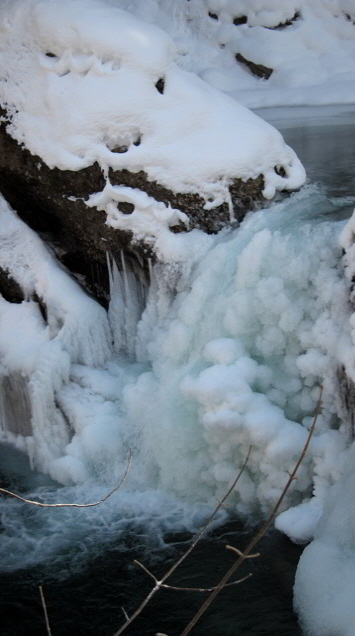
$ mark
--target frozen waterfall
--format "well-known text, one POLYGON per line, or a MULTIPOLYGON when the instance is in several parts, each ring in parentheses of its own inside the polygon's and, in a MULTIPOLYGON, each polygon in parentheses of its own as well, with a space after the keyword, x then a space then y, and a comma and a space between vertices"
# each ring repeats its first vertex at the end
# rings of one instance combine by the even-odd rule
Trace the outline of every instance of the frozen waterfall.
MULTIPOLYGON (((26 394, 31 407, 31 423, 21 422, 4 425, 1 439, 27 451, 35 468, 63 485, 59 498, 82 499, 111 485, 123 473, 128 447, 133 451, 133 464, 125 490, 106 506, 105 513, 90 512, 90 527, 94 535, 105 534, 103 523, 122 530, 128 518, 144 516, 170 527, 192 527, 198 516, 227 490, 251 444, 252 458, 231 499, 234 512, 249 515, 267 511, 282 491, 290 469, 303 446, 323 382, 324 388, 323 406, 312 448, 290 493, 277 525, 297 540, 311 539, 329 489, 339 478, 348 454, 346 423, 341 420, 341 403, 336 398, 336 375, 339 364, 348 364, 351 349, 349 291, 341 266, 341 249, 337 239, 345 223, 332 220, 332 214, 350 201, 340 199, 328 200, 319 186, 308 186, 287 200, 250 216, 239 229, 211 237, 197 231, 173 236, 180 259, 153 267, 145 308, 142 288, 123 279, 115 265, 111 266, 112 294, 108 325, 106 314, 59 268, 40 240, 6 208, 8 226, 17 238, 18 251, 26 249, 32 269, 26 270, 29 299, 16 306, 1 300, 2 385, 11 382, 26 394), (45 322, 29 292, 40 287, 47 306, 48 318, 45 322)), ((26 525, 15 538, 10 526, 3 542, 4 566, 15 567, 7 545, 16 543, 22 552, 33 538, 26 525)), ((59 547, 55 535, 44 552, 32 551, 28 559, 44 559, 59 547)), ((0 502, 6 517, 14 509, 10 502, 0 502)), ((73 513, 66 512, 68 534, 74 523, 73 513)), ((57 520, 45 516, 45 533, 57 520)), ((52 486, 40 496, 56 498, 52 486)), ((89 521, 84 512, 80 517, 83 530, 89 521)), ((81 526, 75 519, 76 534, 81 526)))

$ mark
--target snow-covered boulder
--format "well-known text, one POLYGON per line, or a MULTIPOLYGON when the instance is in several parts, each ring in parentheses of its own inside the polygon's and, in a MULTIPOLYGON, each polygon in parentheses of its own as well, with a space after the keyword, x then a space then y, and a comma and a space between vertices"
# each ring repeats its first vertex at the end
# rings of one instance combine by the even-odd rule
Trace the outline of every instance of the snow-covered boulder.
POLYGON ((162 30, 102 0, 13 0, 2 4, 0 9, 1 51, 0 101, 2 118, 0 141, 0 186, 8 201, 34 229, 50 233, 52 242, 60 241, 58 253, 71 270, 87 275, 89 266, 103 266, 107 250, 116 254, 122 248, 140 252, 153 249, 157 237, 172 230, 185 231, 197 228, 213 233, 231 221, 240 221, 257 200, 273 198, 277 191, 298 189, 305 180, 304 170, 294 152, 284 142, 278 131, 232 99, 176 65, 174 41, 162 30))

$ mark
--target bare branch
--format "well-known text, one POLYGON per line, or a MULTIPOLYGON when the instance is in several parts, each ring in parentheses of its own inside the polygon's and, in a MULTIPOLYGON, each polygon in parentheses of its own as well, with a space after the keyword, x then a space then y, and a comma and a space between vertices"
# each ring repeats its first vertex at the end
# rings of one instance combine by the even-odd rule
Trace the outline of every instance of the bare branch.
POLYGON ((226 508, 230 507, 230 504, 227 504, 223 503, 217 498, 216 500, 219 505, 224 508, 226 508))
MULTIPOLYGON (((208 588, 181 587, 168 585, 169 584, 160 584, 159 587, 161 588, 173 590, 177 591, 196 592, 211 592, 217 588, 215 586, 208 588)), ((226 584, 225 587, 231 587, 243 582, 251 577, 253 573, 250 573, 243 578, 226 584)))
POLYGON ((49 622, 48 616, 45 599, 44 596, 42 586, 39 586, 39 590, 42 604, 46 625, 47 633, 48 636, 51 636, 51 630, 49 622))
MULTIPOLYGON (((199 592, 209 592, 214 591, 215 587, 206 588, 184 587, 174 586, 162 583, 163 582, 158 580, 143 564, 136 560, 134 560, 133 563, 139 566, 147 575, 153 579, 157 587, 167 589, 178 591, 199 592)), ((226 585, 226 587, 232 586, 240 583, 244 581, 253 574, 249 574, 242 579, 232 582, 226 585)), ((259 554, 251 555, 246 558, 252 558, 255 556, 259 556, 259 554)), ((231 549, 237 551, 237 549, 227 546, 231 549)))
POLYGON ((120 489, 126 480, 127 476, 129 472, 132 460, 132 454, 129 448, 129 454, 127 463, 127 467, 123 476, 119 484, 101 499, 97 501, 90 503, 85 504, 69 503, 45 503, 25 498, 9 490, 0 487, 0 492, 6 494, 19 500, 24 503, 29 504, 40 507, 49 508, 62 508, 66 507, 75 508, 86 508, 98 506, 104 502, 120 489))
POLYGON ((137 560, 134 560, 133 563, 137 565, 152 578, 157 585, 160 585, 160 583, 154 575, 141 563, 137 560))
POLYGON ((205 524, 204 525, 186 552, 172 566, 162 578, 160 581, 138 562, 139 564, 155 582, 155 585, 150 592, 137 609, 132 615, 113 636, 120 636, 142 611, 146 606, 158 590, 162 587, 165 582, 181 564, 187 557, 195 547, 204 535, 207 529, 214 519, 228 497, 235 487, 245 469, 250 457, 252 447, 250 446, 248 450, 247 456, 236 478, 205 524))
POLYGON ((320 411, 323 387, 322 385, 312 426, 301 454, 277 502, 271 512, 268 518, 244 551, 225 574, 222 578, 220 582, 205 601, 190 622, 179 636, 187 636, 214 600, 219 593, 226 585, 229 580, 247 557, 254 547, 264 535, 276 516, 279 508, 289 488, 295 477, 299 467, 303 460, 307 451, 315 429, 318 416, 320 411))
POLYGON ((124 615, 125 619, 125 620, 129 620, 129 617, 124 607, 121 607, 121 609, 124 615))
POLYGON ((244 558, 245 559, 249 559, 256 558, 260 556, 260 553, 248 554, 246 554, 241 551, 237 548, 234 547, 230 545, 225 545, 226 549, 230 550, 238 554, 239 556, 244 558))

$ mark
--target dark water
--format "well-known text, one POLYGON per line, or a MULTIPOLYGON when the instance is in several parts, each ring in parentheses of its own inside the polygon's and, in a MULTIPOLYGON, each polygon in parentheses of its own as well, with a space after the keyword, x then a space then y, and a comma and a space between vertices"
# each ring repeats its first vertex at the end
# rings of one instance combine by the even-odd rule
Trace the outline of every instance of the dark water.
MULTIPOLYGON (((67 636, 73 634, 87 636, 107 636, 114 633, 123 621, 122 606, 131 614, 150 589, 149 581, 131 565, 131 560, 140 554, 123 555, 112 550, 90 564, 88 570, 80 575, 74 575, 61 583, 48 577, 48 572, 34 571, 19 571, 14 575, 1 577, 2 594, 1 607, 3 612, 1 634, 5 636, 36 636, 46 633, 38 587, 46 578, 43 585, 53 636, 67 636)), ((244 567, 242 574, 253 571, 254 576, 238 586, 227 589, 217 598, 209 611, 192 632, 197 635, 225 636, 248 635, 260 636, 265 635, 296 636, 301 634, 292 611, 292 582, 295 565, 299 556, 299 550, 293 546, 283 537, 276 535, 263 540, 260 547, 262 554, 256 565, 256 560, 244 567)), ((205 594, 161 590, 147 607, 139 619, 127 630, 127 634, 153 636, 158 630, 172 636, 178 636, 205 598, 205 594)), ((181 574, 171 579, 173 585, 214 585, 232 562, 232 557, 219 540, 203 542, 181 574)), ((144 562, 158 575, 167 568, 167 563, 153 565, 146 556, 144 562)), ((234 540, 241 547, 245 541, 235 533, 234 540)))
MULTIPOLYGON (((46 629, 38 586, 43 586, 53 636, 108 636, 114 633, 123 622, 122 606, 128 614, 132 613, 151 589, 151 580, 133 562, 134 558, 140 560, 159 578, 188 547, 191 539, 188 535, 167 537, 167 546, 153 549, 141 543, 136 531, 125 537, 125 545, 112 545, 93 560, 89 558, 85 568, 79 573, 71 572, 71 562, 69 554, 58 572, 52 563, 0 574, 0 596, 1 636, 45 636, 46 629)), ((272 531, 258 546, 261 556, 245 563, 239 571, 236 580, 251 572, 254 576, 239 585, 223 591, 193 631, 195 635, 227 636, 248 635, 301 636, 292 607, 292 589, 295 570, 302 549, 294 545, 278 532, 272 531)), ((181 587, 210 587, 216 584, 234 561, 234 555, 224 547, 230 544, 241 549, 245 548, 257 529, 245 529, 240 521, 235 520, 202 541, 169 581, 173 585, 181 587)), ((207 594, 161 590, 126 633, 132 636, 154 635, 159 631, 171 636, 177 636, 190 620, 207 594)), ((8 447, 0 447, 0 459, 7 472, 0 477, 3 485, 18 492, 28 487, 44 486, 45 478, 30 472, 27 457, 8 447)), ((47 515, 53 514, 52 510, 46 510, 47 515)))
MULTIPOLYGON (((46 633, 38 586, 43 585, 52 631, 57 636, 73 634, 89 636, 107 636, 114 633, 123 621, 122 606, 130 614, 151 589, 150 580, 131 563, 135 557, 141 560, 158 576, 165 572, 169 561, 160 562, 134 550, 129 554, 122 554, 118 549, 109 551, 88 565, 88 569, 79 575, 74 575, 59 583, 47 570, 39 568, 1 577, 2 596, 1 605, 3 613, 1 635, 34 636, 46 633)), ((284 537, 276 533, 260 542, 261 558, 248 562, 240 572, 240 576, 253 571, 253 577, 237 586, 224 590, 192 632, 196 635, 226 636, 247 635, 260 636, 264 635, 301 636, 292 608, 292 592, 293 578, 300 551, 284 537)), ((177 636, 199 607, 206 594, 161 590, 126 633, 131 635, 152 636, 159 630, 170 636, 177 636)), ((171 578, 171 584, 178 586, 208 586, 216 584, 233 561, 232 555, 226 550, 222 538, 203 541, 180 573, 171 578)), ((236 531, 228 535, 228 541, 242 547, 247 543, 249 535, 236 531)), ((180 553, 181 547, 174 550, 174 557, 180 553)), ((159 559, 165 555, 160 551, 159 559)))
MULTIPOLYGON (((132 563, 134 559, 142 560, 159 578, 188 545, 189 537, 169 537, 165 548, 142 547, 135 533, 126 537, 125 546, 112 544, 98 557, 89 560, 84 570, 79 573, 70 572, 70 555, 67 559, 67 578, 60 577, 51 564, 0 575, 1 609, 0 636, 43 636, 47 633, 39 594, 38 585, 43 585, 53 636, 111 636, 123 622, 122 606, 128 614, 133 612, 151 588, 151 580, 132 563)), ((258 546, 261 556, 244 564, 237 576, 254 575, 242 584, 224 590, 192 632, 196 636, 301 636, 302 632, 292 611, 292 589, 296 566, 302 550, 273 530, 258 546)), ((265 117, 278 125, 286 140, 296 151, 306 168, 309 180, 321 184, 329 198, 350 197, 338 210, 339 219, 350 215, 355 204, 355 145, 351 142, 355 137, 355 115, 350 111, 329 117, 329 112, 314 111, 314 115, 305 117, 297 108, 286 119, 268 112, 265 117)), ((216 584, 233 561, 233 554, 224 548, 228 542, 243 550, 255 531, 245 528, 235 519, 200 544, 169 583, 180 586, 211 586, 216 584)), ((161 590, 140 616, 125 633, 132 636, 152 636, 158 632, 173 636, 178 636, 205 598, 203 594, 161 590)), ((4 484, 17 490, 32 489, 43 484, 41 477, 29 472, 26 458, 4 447, 0 453, 0 475, 4 484), (1 471, 1 464, 6 464, 6 470, 1 471)))
MULTIPOLYGON (((355 146, 353 142, 355 135, 355 106, 350 106, 337 107, 297 107, 286 109, 264 109, 256 112, 280 130, 287 144, 293 148, 305 167, 308 181, 323 185, 329 197, 355 197, 355 188, 354 184, 355 172, 355 146)), ((354 205, 348 204, 342 214, 345 218, 352 212, 354 205)))

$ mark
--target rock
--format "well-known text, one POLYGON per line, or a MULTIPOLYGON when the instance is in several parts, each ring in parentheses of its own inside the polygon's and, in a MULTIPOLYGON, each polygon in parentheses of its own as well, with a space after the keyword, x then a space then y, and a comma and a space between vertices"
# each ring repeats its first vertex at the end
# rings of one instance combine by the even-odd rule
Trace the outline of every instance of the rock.
POLYGON ((241 15, 236 17, 233 19, 233 24, 237 26, 245 24, 247 24, 248 20, 247 16, 245 15, 241 15))
MULTIPOLYGON (((107 268, 107 253, 111 254, 119 264, 122 250, 129 268, 144 277, 148 271, 148 258, 154 258, 151 246, 143 241, 132 241, 132 232, 114 229, 106 224, 106 213, 95 208, 86 206, 85 202, 93 192, 101 192, 105 185, 105 176, 97 163, 77 171, 63 170, 48 167, 40 157, 33 155, 25 148, 20 146, 6 131, 7 119, 6 111, 1 110, 2 120, 0 126, 0 188, 3 195, 23 220, 53 247, 59 260, 73 273, 86 290, 106 306, 109 298, 109 282, 107 268)), ((189 217, 189 229, 198 228, 208 233, 216 233, 231 222, 228 204, 224 203, 208 211, 204 210, 205 200, 198 194, 175 193, 154 181, 150 181, 144 171, 134 173, 125 169, 117 171, 109 169, 109 178, 112 185, 120 185, 139 189, 158 201, 184 212, 189 217)), ((235 222, 240 222, 248 211, 254 208, 262 199, 264 181, 261 175, 255 179, 234 179, 229 187, 234 210, 235 222)), ((19 287, 3 272, 0 279, 1 289, 17 303, 23 298, 19 287)), ((129 215, 132 211, 132 204, 123 202, 119 204, 121 211, 129 215)), ((175 232, 187 231, 185 225, 180 224, 170 229, 175 232)))
POLYGON ((20 286, 10 275, 7 271, 0 267, 0 293, 7 301, 15 303, 21 303, 24 299, 24 294, 20 286))
POLYGON ((270 68, 261 64, 257 64, 247 59, 240 53, 236 53, 235 57, 237 61, 244 65, 248 67, 252 74, 258 77, 265 79, 269 79, 274 70, 270 68))
POLYGON ((355 384, 351 378, 348 375, 344 366, 342 366, 337 370, 338 392, 340 397, 341 407, 344 414, 343 420, 347 423, 348 429, 348 436, 351 443, 355 438, 355 384))
POLYGON ((281 30, 286 28, 290 26, 301 17, 299 16, 301 15, 299 11, 296 11, 292 17, 283 22, 276 25, 277 26, 269 27, 265 27, 272 30, 281 30))

